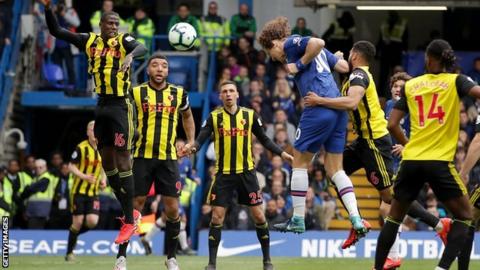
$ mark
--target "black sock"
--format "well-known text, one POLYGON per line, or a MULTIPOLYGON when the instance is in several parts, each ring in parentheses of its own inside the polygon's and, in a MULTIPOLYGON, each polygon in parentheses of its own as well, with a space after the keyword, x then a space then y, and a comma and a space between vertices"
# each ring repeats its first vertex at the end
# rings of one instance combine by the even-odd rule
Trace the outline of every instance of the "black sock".
POLYGON ((116 259, 117 258, 121 257, 119 256, 124 256, 125 258, 127 257, 126 252, 128 247, 129 241, 126 242, 119 245, 119 249, 117 255, 116 259))
POLYGON ((114 169, 114 170, 105 172, 107 176, 109 186, 111 186, 115 195, 115 196, 122 206, 123 206, 124 195, 122 194, 121 189, 120 181, 119 180, 118 169, 114 169))
POLYGON ((77 242, 78 237, 79 233, 79 232, 72 227, 70 227, 69 232, 67 250, 67 255, 73 253, 73 251, 77 242))
POLYGON ((390 217, 387 217, 378 238, 375 257, 375 270, 382 270, 386 259, 391 248, 397 236, 398 231, 401 221, 396 221, 390 217))
POLYGON ((447 244, 440 260, 438 266, 445 269, 449 269, 451 265, 456 258, 459 254, 462 248, 465 243, 470 225, 471 225, 471 221, 466 221, 454 220, 447 238, 447 244))
MULTIPOLYGON (((131 170, 123 172, 119 172, 120 191, 123 196, 123 202, 122 207, 125 217, 125 223, 132 224, 134 223, 133 214, 134 183, 133 174, 131 170)), ((119 202, 122 203, 122 201, 119 202)))
POLYGON ((211 223, 210 225, 209 236, 209 243, 208 241, 209 249, 209 265, 216 265, 217 252, 218 248, 221 238, 221 231, 223 226, 221 225, 211 223))
POLYGON ((422 206, 416 201, 413 201, 411 205, 409 210, 407 214, 412 217, 414 218, 418 218, 419 220, 433 228, 435 228, 438 223, 441 220, 430 213, 422 206))
POLYGON ((263 257, 263 262, 270 262, 270 253, 269 249, 270 241, 268 225, 268 223, 266 222, 262 224, 256 224, 256 229, 257 237, 261 245, 263 257))
POLYGON ((174 258, 176 257, 176 253, 178 244, 178 238, 180 231, 180 217, 178 217, 177 220, 172 221, 167 218, 165 232, 166 241, 167 249, 167 259, 174 258))
POLYGON ((458 270, 468 270, 469 268, 470 257, 473 243, 474 240, 475 228, 473 225, 469 227, 468 235, 463 247, 458 256, 458 270))
POLYGON ((78 233, 78 235, 82 234, 90 230, 90 228, 89 228, 85 225, 84 224, 78 233))

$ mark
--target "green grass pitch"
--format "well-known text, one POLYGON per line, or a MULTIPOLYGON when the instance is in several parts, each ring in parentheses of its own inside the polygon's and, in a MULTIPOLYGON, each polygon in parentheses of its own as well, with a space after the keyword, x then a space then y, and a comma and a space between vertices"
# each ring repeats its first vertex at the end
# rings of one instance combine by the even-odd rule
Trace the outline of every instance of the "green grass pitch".
MULTIPOLYGON (((12 256, 10 259, 10 265, 9 269, 30 270, 38 270, 42 269, 55 270, 94 270, 113 269, 114 257, 100 256, 77 256, 77 261, 73 263, 68 263, 64 261, 62 256, 12 256)), ((348 270, 371 269, 373 264, 373 260, 357 259, 326 259, 304 258, 272 257, 276 270, 348 270)), ((217 269, 222 270, 262 270, 261 257, 229 257, 227 258, 218 258, 217 265, 217 269)), ((164 262, 165 257, 155 256, 144 257, 138 256, 132 256, 128 258, 128 270, 136 270, 165 269, 164 262)), ((208 260, 206 257, 190 257, 182 256, 178 258, 181 270, 203 270, 208 260)), ((436 265, 437 260, 404 260, 401 269, 412 270, 423 270, 434 269, 436 265)), ((480 269, 480 261, 472 261, 469 269, 480 269)), ((453 270, 457 269, 456 261, 451 269, 453 270)))

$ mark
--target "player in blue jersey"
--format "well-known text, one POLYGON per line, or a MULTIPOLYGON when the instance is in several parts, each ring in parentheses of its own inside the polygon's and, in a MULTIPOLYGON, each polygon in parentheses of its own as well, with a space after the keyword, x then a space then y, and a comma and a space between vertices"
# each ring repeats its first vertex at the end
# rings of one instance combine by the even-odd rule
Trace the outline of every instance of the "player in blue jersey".
MULTIPOLYGON (((326 151, 325 160, 325 168, 328 176, 335 185, 343 203, 348 212, 354 229, 359 236, 365 235, 368 231, 359 213, 352 183, 342 167, 342 163, 348 117, 345 111, 332 109, 320 106, 304 108, 296 134, 293 168, 291 183, 291 192, 294 210, 292 218, 285 223, 278 224, 274 227, 281 231, 291 231, 297 233, 304 233, 305 197, 308 186, 307 168, 312 159, 314 154, 324 147, 326 151)), ((290 27, 285 17, 279 17, 267 23, 262 30, 258 40, 261 45, 272 58, 285 64, 288 71, 295 76, 295 82, 302 98, 311 91, 320 96, 334 98, 339 97, 340 93, 333 77, 332 72, 348 73, 349 69, 347 61, 343 60, 341 53, 335 55, 324 48, 325 44, 322 39, 310 37, 302 37, 298 35, 290 35, 290 27)))

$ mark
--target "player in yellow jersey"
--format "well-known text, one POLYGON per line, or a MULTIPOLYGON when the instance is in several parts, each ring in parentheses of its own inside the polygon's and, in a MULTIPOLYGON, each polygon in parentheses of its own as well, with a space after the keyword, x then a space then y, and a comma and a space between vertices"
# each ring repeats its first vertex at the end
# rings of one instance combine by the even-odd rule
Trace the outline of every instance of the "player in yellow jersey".
POLYGON ((221 231, 225 216, 226 208, 230 203, 236 190, 239 203, 250 207, 251 213, 256 225, 257 236, 262 248, 264 270, 274 270, 270 258, 269 247, 270 243, 268 225, 266 221, 262 204, 262 195, 256 175, 252 152, 252 143, 254 134, 263 146, 286 161, 293 162, 293 157, 280 148, 267 137, 263 129, 261 121, 252 109, 237 106, 239 95, 235 82, 225 81, 220 86, 220 98, 223 105, 212 112, 204 123, 194 145, 188 143, 184 147, 184 152, 188 154, 196 151, 212 134, 215 147, 216 163, 216 176, 210 187, 206 201, 213 205, 209 236, 209 262, 205 270, 216 270, 217 251, 221 238, 221 231))
MULTIPOLYGON (((480 186, 477 184, 471 193, 470 198, 470 202, 473 207, 473 221, 469 229, 468 236, 465 244, 463 248, 458 256, 458 270, 468 270, 469 268, 470 257, 474 238, 476 222, 480 219, 480 186)), ((467 155, 463 163, 460 171, 460 175, 464 182, 464 184, 467 184, 469 180, 469 174, 472 169, 480 158, 480 114, 476 121, 476 134, 470 144, 467 155)))
MULTIPOLYGON (((325 106, 330 108, 347 110, 354 127, 357 137, 352 143, 345 148, 343 162, 343 166, 348 176, 363 167, 366 171, 368 180, 378 191, 381 199, 380 214, 385 218, 389 210, 392 199, 391 179, 393 175, 393 163, 391 138, 387 128, 387 122, 380 104, 374 80, 369 68, 376 54, 374 45, 367 41, 358 41, 353 46, 350 52, 348 61, 352 71, 348 79, 342 87, 342 97, 336 98, 321 97, 310 91, 304 99, 307 106, 325 106)), ((418 218, 440 232, 444 232, 447 227, 436 217, 425 210, 418 202, 413 202, 408 214, 414 218, 418 218)), ((399 254, 399 239, 398 236, 383 269, 394 269, 400 266, 401 262, 399 254)), ((346 249, 360 238, 352 227, 349 237, 341 247, 346 249)))
POLYGON ((79 235, 95 227, 98 224, 100 204, 98 196, 98 189, 106 187, 106 176, 102 168, 101 159, 100 155, 97 149, 97 142, 94 133, 94 129, 95 121, 90 121, 87 126, 87 140, 81 142, 77 146, 71 157, 72 159, 69 165, 69 169, 74 176, 73 185, 70 192, 71 196, 71 200, 72 224, 69 231, 66 259, 68 261, 74 260, 74 256, 73 251, 79 235))
POLYGON ((450 72, 455 62, 455 55, 449 43, 443 40, 434 40, 428 45, 425 58, 426 62, 426 74, 410 80, 405 85, 403 96, 396 104, 390 116, 388 126, 391 133, 399 144, 406 145, 402 153, 403 157, 394 185, 394 196, 389 214, 378 238, 375 261, 375 269, 382 269, 391 246, 395 240, 398 229, 411 204, 417 197, 424 184, 428 182, 437 197, 450 211, 453 215, 454 220, 448 235, 446 247, 436 270, 449 269, 465 243, 472 218, 472 213, 465 186, 455 168, 453 162, 456 149, 459 131, 459 108, 460 98, 466 95, 480 98, 480 88, 468 77, 450 72), (407 139, 400 126, 401 119, 409 112, 411 123, 411 129, 410 140, 407 139))
MULTIPOLYGON (((195 134, 195 125, 188 97, 188 93, 183 87, 171 84, 167 82, 169 66, 167 58, 160 54, 154 54, 148 59, 147 71, 149 81, 134 88, 132 93, 138 118, 138 123, 137 127, 138 135, 135 142, 134 161, 133 169, 135 177, 135 208, 141 212, 145 204, 146 197, 153 183, 157 195, 161 195, 163 202, 166 219, 165 233, 167 257, 165 264, 168 270, 179 270, 176 258, 177 246, 181 223, 179 211, 179 197, 181 193, 182 186, 177 159, 177 151, 175 145, 177 137, 177 128, 180 117, 188 142, 193 145, 195 134)), ((126 245, 121 245, 122 252, 125 257, 126 245)))
POLYGON ((141 217, 139 212, 133 210, 134 183, 131 164, 131 156, 132 142, 134 134, 134 113, 130 98, 131 83, 130 78, 130 68, 133 58, 143 56, 148 50, 128 34, 118 32, 120 17, 116 12, 107 12, 103 13, 99 24, 101 33, 74 33, 60 27, 50 7, 50 0, 40 0, 45 6, 46 21, 50 33, 57 38, 62 39, 74 45, 86 54, 88 59, 88 72, 93 77, 95 84, 95 91, 99 97, 95 115, 95 135, 98 140, 98 148, 102 157, 102 163, 111 186, 122 207, 125 217, 121 219, 123 224, 114 242, 118 244, 128 241, 135 231, 137 222, 141 217))

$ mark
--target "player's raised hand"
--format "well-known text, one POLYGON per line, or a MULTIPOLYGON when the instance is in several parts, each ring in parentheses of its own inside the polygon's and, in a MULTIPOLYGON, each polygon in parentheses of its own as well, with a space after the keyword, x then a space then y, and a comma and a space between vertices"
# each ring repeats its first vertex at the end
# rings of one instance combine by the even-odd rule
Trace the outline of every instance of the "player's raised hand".
POLYGON ((339 59, 344 59, 344 53, 340 51, 338 51, 333 54, 339 59))
POLYGON ((321 100, 321 97, 316 94, 316 93, 309 91, 305 97, 304 98, 304 102, 305 106, 318 106, 321 100))
POLYGON ((282 159, 286 161, 291 164, 292 164, 294 160, 293 156, 284 151, 281 154, 282 159))
POLYGON ((130 66, 133 60, 133 56, 131 54, 127 54, 124 60, 120 69, 121 72, 126 72, 130 66))

